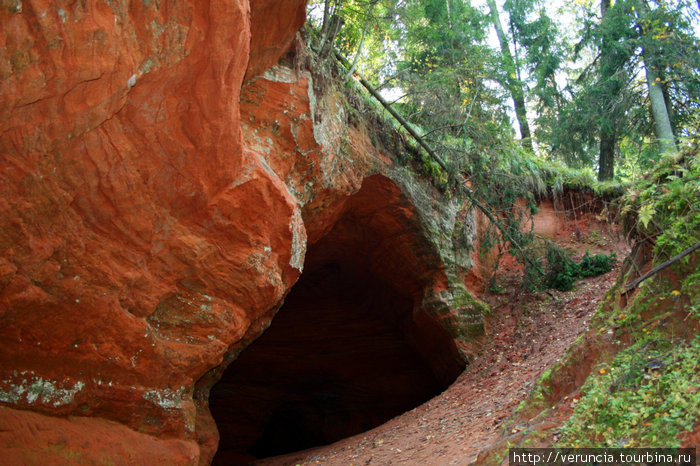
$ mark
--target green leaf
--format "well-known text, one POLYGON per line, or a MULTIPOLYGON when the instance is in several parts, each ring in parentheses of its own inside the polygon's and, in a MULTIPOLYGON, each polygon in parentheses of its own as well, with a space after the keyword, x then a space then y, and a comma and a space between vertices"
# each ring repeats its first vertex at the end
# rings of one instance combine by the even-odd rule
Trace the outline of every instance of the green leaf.
POLYGON ((643 224, 644 228, 647 228, 649 222, 653 217, 655 213, 655 207, 653 203, 649 203, 642 206, 639 211, 638 217, 640 222, 643 224))

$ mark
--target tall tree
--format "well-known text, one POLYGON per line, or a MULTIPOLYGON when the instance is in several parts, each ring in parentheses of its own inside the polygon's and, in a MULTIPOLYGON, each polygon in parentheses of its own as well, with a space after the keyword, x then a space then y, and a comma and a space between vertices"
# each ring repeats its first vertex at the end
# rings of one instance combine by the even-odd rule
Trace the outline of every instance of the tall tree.
MULTIPOLYGON (((614 40, 606 29, 606 19, 610 18, 609 14, 611 5, 611 0, 601 0, 601 21, 604 31, 602 35, 601 58, 600 75, 601 73, 601 82, 609 84, 609 94, 613 99, 620 91, 620 83, 614 76, 617 71, 616 67, 617 63, 613 55, 614 51, 612 45, 614 40)), ((611 180, 614 176, 614 160, 617 143, 618 127, 618 120, 614 117, 603 119, 600 129, 600 140, 599 161, 598 180, 611 180)))
MULTIPOLYGON (((647 81, 651 112, 653 117, 655 132, 662 153, 678 153, 670 117, 671 111, 671 105, 670 98, 664 92, 664 84, 657 69, 656 58, 658 54, 658 44, 654 41, 644 41, 645 37, 648 33, 640 23, 639 28, 642 38, 643 58, 647 81), (647 42, 646 47, 644 42, 647 42)), ((650 17, 651 9, 645 0, 640 0, 637 16, 638 21, 640 12, 650 17)))
POLYGON ((562 97, 555 78, 555 73, 561 69, 561 64, 566 53, 562 44, 561 35, 555 23, 548 15, 541 0, 505 0, 504 9, 508 14, 510 22, 510 30, 515 50, 515 64, 519 71, 518 78, 522 80, 520 73, 526 71, 528 82, 533 84, 529 95, 538 99, 537 111, 541 112, 544 107, 560 106, 562 102, 562 97), (521 60, 518 56, 518 48, 523 51, 521 60))
POLYGON ((504 66, 504 82, 502 83, 512 96, 514 107, 520 130, 521 137, 526 143, 530 149, 534 151, 530 128, 528 123, 525 99, 525 94, 523 90, 523 84, 519 78, 519 72, 510 50, 510 45, 502 26, 495 0, 487 0, 490 12, 490 17, 498 38, 504 66))
POLYGON ((505 115, 499 98, 484 84, 484 78, 492 75, 493 55, 485 44, 484 16, 478 10, 461 1, 431 0, 408 0, 400 13, 402 33, 399 43, 403 58, 396 64, 401 76, 397 83, 404 90, 405 96, 399 104, 415 123, 430 129, 430 137, 437 145, 444 143, 446 138, 476 137, 480 131, 471 131, 474 122, 492 119, 500 123, 505 115))
POLYGON ((675 133, 693 132, 694 117, 700 109, 700 46, 687 15, 687 2, 670 3, 665 0, 601 0, 599 15, 590 15, 580 33, 581 39, 576 50, 590 50, 594 57, 571 87, 573 97, 559 115, 560 119, 549 141, 553 149, 562 148, 572 153, 592 150, 593 130, 597 136, 599 179, 610 179, 615 176, 616 153, 623 157, 639 155, 621 154, 620 143, 624 142, 627 147, 644 147, 652 137, 659 143, 656 157, 648 157, 654 152, 644 150, 646 163, 651 163, 661 153, 675 151, 675 133), (585 151, 567 144, 574 141, 588 147, 585 151))

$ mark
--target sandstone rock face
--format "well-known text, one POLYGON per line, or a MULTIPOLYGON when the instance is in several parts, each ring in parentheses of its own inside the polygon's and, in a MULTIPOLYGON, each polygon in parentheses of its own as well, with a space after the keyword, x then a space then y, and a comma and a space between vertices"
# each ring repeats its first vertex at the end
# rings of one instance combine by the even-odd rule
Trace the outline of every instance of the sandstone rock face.
MULTIPOLYGON (((299 275, 306 240, 296 200, 256 155, 242 149, 238 107, 240 89, 246 69, 266 66, 275 48, 266 44, 262 63, 248 60, 251 31, 265 28, 269 18, 251 14, 247 0, 205 2, 44 2, 4 2, 0 14, 0 132, 0 401, 10 406, 61 415, 75 413, 112 419, 145 432, 185 437, 195 430, 194 383, 246 334, 260 332, 261 324, 299 275)), ((297 14, 293 22, 285 16, 275 37, 283 42, 291 40, 304 19, 297 14)), ((256 2, 256 12, 280 5, 303 11, 304 2, 256 2)))
POLYGON ((352 116, 355 109, 345 103, 339 91, 327 88, 318 91, 311 73, 278 66, 244 86, 241 96, 241 120, 245 146, 258 153, 284 182, 300 205, 308 240, 307 248, 316 247, 328 251, 325 256, 339 255, 342 250, 351 254, 368 247, 374 251, 367 260, 367 268, 379 277, 409 294, 414 302, 416 314, 428 313, 433 320, 447 319, 443 326, 451 331, 479 333, 483 328, 481 317, 484 308, 472 298, 466 286, 472 278, 474 261, 469 250, 476 232, 475 220, 458 202, 444 198, 433 186, 393 160, 396 155, 375 140, 380 138, 352 116))
MULTIPOLYGON (((388 151, 375 148, 366 129, 352 126, 340 94, 316 91, 311 73, 278 67, 259 75, 288 49, 304 19, 304 1, 248 0, 65 2, 15 0, 3 3, 0 12, 0 399, 3 419, 23 434, 0 433, 0 449, 21 442, 29 449, 54 440, 29 435, 22 425, 44 425, 80 435, 104 436, 142 445, 140 460, 148 464, 148 452, 168 464, 208 462, 216 449, 219 434, 207 407, 210 389, 240 352, 264 331, 303 271, 307 248, 314 247, 312 270, 332 259, 354 264, 399 290, 405 303, 405 339, 424 356, 436 378, 453 378, 481 325, 481 308, 464 287, 472 261, 465 248, 474 232, 471 222, 457 222, 459 208, 393 162, 388 151)), ((97 439, 83 448, 103 448, 97 439)), ((116 457, 123 450, 104 447, 116 457)))
POLYGON ((20 411, 5 407, 0 407, 0 423, 3 427, 2 440, 2 460, 4 465, 51 464, 141 464, 186 465, 196 464, 199 456, 199 449, 196 443, 175 439, 163 439, 141 434, 115 422, 97 418, 83 417, 70 417, 65 419, 26 411, 20 411))
POLYGON ((246 81, 261 74, 276 63, 281 54, 294 43, 294 35, 289 31, 296 31, 305 22, 306 8, 306 2, 296 1, 267 1, 251 0, 250 5, 251 24, 250 58, 245 75, 246 81))

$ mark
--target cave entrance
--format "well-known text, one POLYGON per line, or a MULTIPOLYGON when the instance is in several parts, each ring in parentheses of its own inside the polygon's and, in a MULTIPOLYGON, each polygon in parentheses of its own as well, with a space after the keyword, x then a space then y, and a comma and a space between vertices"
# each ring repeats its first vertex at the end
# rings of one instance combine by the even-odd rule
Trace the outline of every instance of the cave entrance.
POLYGON ((396 241, 406 246, 406 234, 391 234, 391 228, 405 229, 411 222, 402 223, 378 219, 376 209, 392 207, 374 199, 372 205, 362 202, 363 191, 368 187, 366 182, 356 198, 360 203, 349 202, 333 229, 308 249, 305 262, 305 269, 266 332, 241 353, 210 392, 209 406, 220 433, 220 444, 213 464, 239 464, 331 443, 375 427, 437 395, 452 382, 464 367, 448 334, 428 316, 416 309, 418 275, 408 267, 396 241), (379 229, 377 221, 386 225, 379 229))

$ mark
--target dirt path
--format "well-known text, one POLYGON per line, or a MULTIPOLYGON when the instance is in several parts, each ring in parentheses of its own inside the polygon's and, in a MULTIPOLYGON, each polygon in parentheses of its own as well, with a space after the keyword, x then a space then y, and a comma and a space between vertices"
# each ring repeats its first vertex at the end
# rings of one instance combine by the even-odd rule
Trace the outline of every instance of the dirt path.
POLYGON ((374 429, 326 446, 261 461, 259 465, 320 464, 331 465, 398 464, 461 465, 473 462, 480 451, 497 441, 501 433, 501 426, 526 397, 530 388, 544 371, 563 355, 565 351, 584 329, 603 296, 615 280, 625 247, 616 245, 604 249, 617 250, 619 259, 615 268, 607 274, 582 280, 571 292, 552 292, 553 298, 545 293, 529 293, 518 289, 504 295, 485 296, 496 315, 489 329, 490 338, 480 354, 445 392, 420 406, 374 429))

